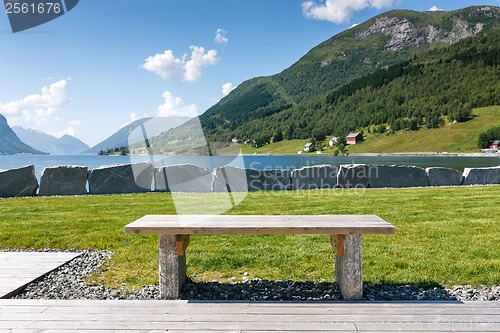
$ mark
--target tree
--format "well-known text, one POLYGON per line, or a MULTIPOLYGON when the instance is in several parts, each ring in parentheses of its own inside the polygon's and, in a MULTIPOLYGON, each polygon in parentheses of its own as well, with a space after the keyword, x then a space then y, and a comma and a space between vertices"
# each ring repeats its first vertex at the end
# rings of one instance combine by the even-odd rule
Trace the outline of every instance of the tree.
POLYGON ((280 128, 275 135, 274 133, 273 140, 274 144, 275 143, 279 142, 283 140, 283 134, 280 128))
POLYGON ((410 120, 408 128, 413 131, 415 131, 419 129, 418 127, 418 123, 417 119, 413 118, 414 119, 410 120))
POLYGON ((286 138, 287 140, 291 140, 294 139, 295 129, 295 124, 292 122, 288 128, 286 132, 286 138))
POLYGON ((500 127, 494 127, 484 132, 479 135, 478 146, 478 147, 482 149, 490 147, 489 146, 491 141, 493 141, 500 140, 500 127))

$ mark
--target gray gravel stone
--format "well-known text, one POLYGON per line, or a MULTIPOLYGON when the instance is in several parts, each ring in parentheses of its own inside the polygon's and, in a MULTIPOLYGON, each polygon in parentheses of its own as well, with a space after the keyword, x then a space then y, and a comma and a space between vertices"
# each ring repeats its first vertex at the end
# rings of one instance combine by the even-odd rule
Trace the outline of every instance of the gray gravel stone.
MULTIPOLYGON (((85 276, 99 271, 99 267, 113 255, 107 251, 88 250, 38 281, 29 284, 14 298, 33 299, 87 299, 96 300, 119 299, 129 299, 152 300, 159 299, 159 290, 158 285, 146 285, 137 292, 128 294, 125 288, 117 289, 112 289, 99 285, 88 285, 85 281, 85 276)), ((186 283, 181 291, 181 299, 192 300, 240 300, 263 301, 338 301, 343 299, 337 283, 321 282, 273 281, 258 279, 254 279, 239 283, 221 283, 216 281, 199 283, 190 282, 186 283)), ((470 286, 455 286, 449 289, 441 288, 423 288, 416 285, 395 286, 391 285, 365 285, 363 289, 363 300, 374 301, 500 301, 500 286, 485 286, 477 288, 470 286)), ((43 252, 55 251, 52 249, 42 249, 43 252)), ((67 250, 63 252, 74 252, 77 250, 67 250)), ((1 250, 5 251, 21 251, 19 250, 1 250)))

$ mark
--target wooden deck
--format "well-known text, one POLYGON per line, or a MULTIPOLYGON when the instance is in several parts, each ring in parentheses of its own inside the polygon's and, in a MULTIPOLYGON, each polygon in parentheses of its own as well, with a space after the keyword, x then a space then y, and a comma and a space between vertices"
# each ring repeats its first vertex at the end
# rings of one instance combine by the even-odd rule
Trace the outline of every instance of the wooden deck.
POLYGON ((36 300, 5 300, 0 300, 0 332, 33 333, 91 332, 95 333, 108 332, 158 332, 199 333, 218 332, 231 333, 235 332, 262 333, 281 332, 285 333, 328 332, 334 333, 351 332, 365 332, 378 333, 396 331, 411 333, 422 332, 500 332, 500 302, 461 302, 367 303, 313 303, 251 302, 200 302, 178 301, 100 301, 70 300, 66 301, 36 300))
POLYGON ((81 253, 52 252, 48 253, 44 252, 0 252, 0 298, 10 297, 16 291, 23 287, 30 282, 37 279, 79 255, 81 253))

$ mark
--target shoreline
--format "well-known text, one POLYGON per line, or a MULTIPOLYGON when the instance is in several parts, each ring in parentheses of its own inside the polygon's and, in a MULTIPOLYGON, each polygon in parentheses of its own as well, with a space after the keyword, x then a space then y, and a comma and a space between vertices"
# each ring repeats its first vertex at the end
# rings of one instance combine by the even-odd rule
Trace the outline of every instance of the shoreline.
MULTIPOLYGON (((467 157, 496 158, 500 159, 500 153, 449 153, 441 152, 443 153, 423 152, 402 152, 400 153, 351 153, 347 156, 341 155, 335 156, 332 154, 327 153, 321 154, 313 154, 309 153, 299 154, 271 153, 263 153, 243 154, 240 155, 244 156, 301 156, 308 157, 319 156, 342 157, 378 157, 376 156, 392 157, 390 156, 396 157, 400 156, 407 157, 467 157)), ((222 154, 218 156, 235 156, 230 154, 222 154)))

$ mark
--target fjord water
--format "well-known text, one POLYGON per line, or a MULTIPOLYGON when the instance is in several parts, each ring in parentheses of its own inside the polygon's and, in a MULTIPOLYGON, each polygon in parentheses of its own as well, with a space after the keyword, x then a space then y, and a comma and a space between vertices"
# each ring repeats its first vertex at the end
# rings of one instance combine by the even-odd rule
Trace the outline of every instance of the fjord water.
MULTIPOLYGON (((342 164, 396 165, 412 165, 422 167, 449 167, 461 171, 465 168, 500 166, 500 156, 494 157, 440 156, 333 156, 322 155, 310 156, 276 156, 248 155, 242 157, 246 168, 252 168, 261 170, 272 169, 286 169, 291 170, 302 167, 327 164, 338 167, 342 164)), ((216 167, 227 165, 233 165, 234 156, 217 156, 210 158, 198 156, 111 156, 86 155, 0 155, 0 170, 12 169, 34 164, 37 178, 39 178, 44 168, 62 165, 73 165, 86 166, 91 169, 106 165, 145 162, 154 161, 156 165, 194 164, 212 169, 216 167)))

